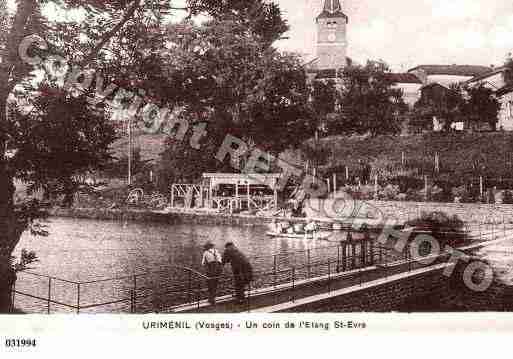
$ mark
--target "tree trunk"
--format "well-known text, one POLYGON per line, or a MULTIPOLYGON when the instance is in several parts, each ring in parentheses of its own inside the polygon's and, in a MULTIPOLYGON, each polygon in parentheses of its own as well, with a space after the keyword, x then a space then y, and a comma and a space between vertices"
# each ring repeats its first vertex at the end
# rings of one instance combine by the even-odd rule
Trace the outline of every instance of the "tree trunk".
POLYGON ((5 134, 6 114, 5 108, 6 104, 6 96, 0 99, 0 312, 6 312, 10 305, 10 289, 14 281, 14 275, 10 265, 10 258, 14 249, 18 242, 21 235, 17 223, 13 199, 15 189, 11 172, 8 167, 7 161, 5 157, 5 146, 6 138, 5 134))

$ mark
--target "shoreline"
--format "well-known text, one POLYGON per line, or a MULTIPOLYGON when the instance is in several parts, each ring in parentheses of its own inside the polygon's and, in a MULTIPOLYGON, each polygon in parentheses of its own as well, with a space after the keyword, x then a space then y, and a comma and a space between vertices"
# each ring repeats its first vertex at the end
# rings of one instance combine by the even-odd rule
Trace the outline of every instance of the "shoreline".
POLYGON ((165 223, 170 225, 181 224, 216 225, 248 227, 257 226, 264 226, 270 224, 273 220, 307 224, 308 222, 315 221, 324 224, 341 223, 344 229, 349 229, 359 222, 371 222, 373 218, 358 218, 354 217, 350 218, 335 220, 327 218, 276 217, 251 215, 212 213, 197 211, 183 211, 177 210, 168 212, 132 209, 109 209, 87 208, 51 208, 48 212, 51 217, 82 219, 114 221, 129 221, 151 223, 165 223))

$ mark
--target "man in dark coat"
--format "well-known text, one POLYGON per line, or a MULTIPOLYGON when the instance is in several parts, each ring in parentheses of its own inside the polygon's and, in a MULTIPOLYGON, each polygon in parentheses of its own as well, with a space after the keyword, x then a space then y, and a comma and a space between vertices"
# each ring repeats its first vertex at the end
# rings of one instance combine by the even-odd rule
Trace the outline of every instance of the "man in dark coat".
POLYGON ((235 293, 237 301, 240 304, 244 303, 245 297, 245 289, 248 284, 253 280, 253 272, 251 264, 247 258, 233 243, 230 242, 225 245, 225 251, 223 256, 222 263, 225 264, 230 263, 231 265, 234 278, 235 293))

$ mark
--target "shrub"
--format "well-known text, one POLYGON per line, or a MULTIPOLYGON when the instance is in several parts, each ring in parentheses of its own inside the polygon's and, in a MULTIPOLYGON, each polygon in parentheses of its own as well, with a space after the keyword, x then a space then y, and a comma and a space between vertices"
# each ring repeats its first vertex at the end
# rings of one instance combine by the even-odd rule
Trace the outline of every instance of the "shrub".
POLYGON ((503 199, 503 204, 513 204, 513 192, 509 190, 507 190, 504 192, 503 199))
POLYGON ((379 197, 380 199, 391 200, 397 200, 400 192, 399 186, 395 185, 390 185, 390 184, 386 186, 386 187, 379 191, 379 197))
POLYGON ((470 197, 470 194, 466 186, 459 186, 461 187, 456 187, 452 188, 451 192, 454 197, 455 198, 459 198, 462 203, 469 201, 470 197))
POLYGON ((456 215, 451 216, 441 211, 436 211, 429 213, 423 212, 420 217, 406 222, 405 225, 411 227, 417 228, 415 229, 429 232, 432 237, 438 240, 442 249, 447 245, 453 246, 460 245, 466 242, 466 234, 464 222, 456 215))

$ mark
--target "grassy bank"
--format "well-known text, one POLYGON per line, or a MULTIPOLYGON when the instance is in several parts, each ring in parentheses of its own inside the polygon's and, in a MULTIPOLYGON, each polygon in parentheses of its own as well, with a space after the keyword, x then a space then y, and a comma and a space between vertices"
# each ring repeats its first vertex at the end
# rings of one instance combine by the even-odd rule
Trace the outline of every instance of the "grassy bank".
MULTIPOLYGON (((373 138, 362 138, 332 137, 319 140, 317 144, 319 149, 327 154, 327 159, 323 164, 326 171, 339 169, 347 165, 352 173, 356 172, 359 167, 358 161, 362 160, 370 164, 374 172, 387 176, 401 175, 406 173, 429 176, 444 179, 464 182, 472 177, 502 178, 504 179, 513 178, 513 159, 512 155, 513 145, 513 133, 434 133, 405 137, 382 136, 373 138), (435 166, 435 158, 438 154, 439 160, 439 172, 435 166)), ((310 143, 315 146, 315 141, 310 143)))

